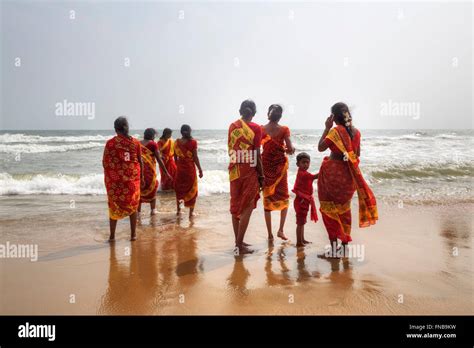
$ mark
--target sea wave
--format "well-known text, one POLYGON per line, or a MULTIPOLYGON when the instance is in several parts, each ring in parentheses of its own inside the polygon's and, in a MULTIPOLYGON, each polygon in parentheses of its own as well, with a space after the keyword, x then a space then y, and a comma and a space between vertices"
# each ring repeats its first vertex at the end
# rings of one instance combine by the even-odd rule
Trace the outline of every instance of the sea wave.
MULTIPOLYGON (((57 195, 102 195, 106 194, 103 174, 73 175, 33 174, 16 174, 0 173, 0 196, 15 195, 30 195, 34 194, 57 195)), ((230 188, 228 178, 228 172, 221 170, 209 170, 204 172, 204 177, 199 179, 198 187, 200 195, 206 196, 214 194, 228 193, 230 188)))
POLYGON ((96 148, 104 146, 104 143, 92 142, 88 142, 86 143, 66 144, 58 145, 36 144, 0 144, 0 153, 14 154, 21 153, 47 153, 62 152, 84 150, 96 148))
POLYGON ((69 136, 50 136, 30 135, 15 133, 17 134, 4 133, 6 134, 0 134, 0 144, 23 143, 31 144, 32 143, 67 143, 90 142, 97 142, 102 141, 104 142, 112 137, 113 135, 108 136, 100 135, 69 136))
POLYGON ((458 177, 474 177, 474 165, 472 163, 463 163, 455 164, 457 163, 443 164, 421 165, 391 166, 388 166, 384 168, 379 168, 367 171, 373 179, 403 179, 426 178, 439 178, 449 180, 458 177))

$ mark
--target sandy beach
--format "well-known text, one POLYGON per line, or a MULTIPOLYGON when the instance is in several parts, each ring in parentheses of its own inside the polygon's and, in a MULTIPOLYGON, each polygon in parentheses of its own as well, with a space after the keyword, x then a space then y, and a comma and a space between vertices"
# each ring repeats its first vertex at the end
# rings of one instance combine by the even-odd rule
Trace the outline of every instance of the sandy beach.
MULTIPOLYGON (((158 206, 159 214, 150 218, 149 207, 145 207, 138 229, 138 241, 129 242, 128 220, 119 221, 116 243, 111 245, 107 242, 108 232, 107 210, 104 196, 0 196, 1 214, 1 243, 38 244, 39 257, 36 263, 24 258, 0 258, 0 314, 150 314, 157 315, 222 314, 226 315, 253 314, 273 315, 376 314, 473 314, 472 203, 444 205, 406 205, 402 208, 380 202, 380 222, 370 229, 353 228, 354 244, 364 249, 363 257, 329 260, 318 257, 328 242, 322 222, 306 224, 306 237, 314 243, 300 250, 295 247, 295 219, 293 209, 289 211, 286 232, 292 241, 268 243, 261 204, 252 217, 246 240, 254 246, 254 255, 233 256, 233 236, 226 194, 198 198, 197 215, 193 223, 185 216, 179 219, 175 216, 174 195, 160 194, 158 206)), ((353 218, 357 216, 357 202, 353 202, 353 218)))

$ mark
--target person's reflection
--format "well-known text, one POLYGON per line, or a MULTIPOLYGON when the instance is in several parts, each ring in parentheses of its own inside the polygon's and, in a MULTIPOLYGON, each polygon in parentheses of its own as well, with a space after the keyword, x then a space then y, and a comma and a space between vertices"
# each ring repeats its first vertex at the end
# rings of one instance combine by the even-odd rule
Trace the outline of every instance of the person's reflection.
POLYGON ((202 262, 199 258, 197 252, 198 246, 197 248, 196 232, 189 234, 185 232, 178 235, 177 244, 177 259, 176 274, 178 277, 178 291, 184 293, 198 281, 199 277, 199 273, 204 271, 202 262))
POLYGON ((269 242, 267 255, 266 258, 265 269, 267 281, 267 285, 271 286, 280 285, 290 285, 292 282, 289 274, 289 270, 285 263, 286 259, 285 249, 286 245, 282 245, 278 250, 276 255, 280 265, 281 270, 281 274, 276 274, 273 270, 272 264, 274 251, 274 246, 272 242, 269 242))
POLYGON ((108 286, 106 291, 102 298, 101 304, 98 310, 100 314, 145 314, 153 312, 154 308, 153 304, 156 296, 158 285, 158 273, 156 261, 156 252, 155 245, 151 243, 141 242, 135 242, 128 245, 118 246, 115 243, 110 246, 110 253, 108 286))
POLYGON ((245 268, 244 261, 244 255, 237 255, 233 257, 235 260, 232 272, 227 280, 228 285, 231 289, 235 290, 237 294, 242 295, 247 294, 247 283, 250 276, 250 272, 245 268))
POLYGON ((296 255, 297 259, 297 269, 298 273, 296 281, 298 282, 302 282, 311 278, 311 273, 307 270, 305 261, 306 259, 306 254, 304 248, 299 248, 296 255))

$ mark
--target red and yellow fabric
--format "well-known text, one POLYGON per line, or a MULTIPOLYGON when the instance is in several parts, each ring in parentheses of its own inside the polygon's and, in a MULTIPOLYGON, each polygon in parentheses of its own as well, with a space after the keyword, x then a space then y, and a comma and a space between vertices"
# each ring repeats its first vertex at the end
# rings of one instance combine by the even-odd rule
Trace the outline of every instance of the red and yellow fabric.
POLYGON ((174 152, 177 157, 177 168, 175 180, 175 190, 177 201, 184 201, 185 207, 194 207, 198 193, 198 183, 195 164, 194 162, 193 151, 198 148, 196 140, 192 139, 185 142, 181 140, 175 140, 174 152))
POLYGON ((230 158, 229 170, 230 188, 230 211, 233 216, 240 217, 242 211, 251 206, 255 209, 259 196, 259 188, 258 174, 256 166, 251 163, 256 163, 256 158, 254 157, 254 161, 241 161, 241 159, 246 157, 236 155, 244 153, 250 156, 256 156, 257 150, 261 144, 261 129, 259 125, 251 122, 246 122, 240 119, 232 123, 229 128, 228 135, 228 147, 230 158))
POLYGON ((320 202, 320 210, 322 214, 324 223, 328 232, 330 240, 340 239, 343 242, 348 242, 352 240, 351 235, 351 199, 356 190, 358 194, 359 210, 359 227, 367 227, 376 223, 378 219, 378 214, 375 196, 365 181, 359 168, 359 159, 355 153, 360 144, 360 133, 358 130, 352 140, 346 130, 343 126, 337 126, 330 130, 325 140, 331 151, 344 156, 344 160, 332 160, 328 157, 325 157, 320 169, 318 181, 318 194, 320 202))
POLYGON ((282 127, 277 135, 273 138, 265 132, 262 126, 262 144, 263 148, 262 157, 262 162, 265 179, 263 191, 264 201, 264 209, 268 211, 281 210, 288 209, 289 203, 288 180, 287 175, 289 163, 286 154, 286 149, 284 139, 290 136, 290 131, 288 127, 282 127))
POLYGON ((104 151, 103 157, 104 179, 107 192, 109 212, 110 219, 117 220, 124 218, 131 215, 137 211, 140 201, 140 168, 139 159, 141 155, 141 144, 135 138, 118 135, 107 141, 104 151))
POLYGON ((176 175, 176 171, 177 169, 176 164, 174 160, 174 143, 172 139, 165 140, 167 141, 160 140, 157 144, 161 154, 164 165, 172 178, 171 180, 165 175, 163 171, 160 166, 161 186, 161 190, 170 190, 174 188, 174 179, 176 175))
POLYGON ((158 145, 153 141, 149 141, 145 146, 141 143, 141 153, 143 166, 144 178, 144 184, 141 189, 141 202, 148 203, 155 199, 156 199, 156 194, 159 184, 157 176, 155 151, 157 151, 158 145))
POLYGON ((313 187, 314 175, 302 169, 298 169, 296 180, 292 192, 294 192, 296 196, 294 202, 294 207, 296 214, 296 219, 297 225, 302 225, 306 224, 307 214, 310 209, 310 217, 312 221, 317 222, 318 220, 316 205, 314 200, 313 193, 313 187))

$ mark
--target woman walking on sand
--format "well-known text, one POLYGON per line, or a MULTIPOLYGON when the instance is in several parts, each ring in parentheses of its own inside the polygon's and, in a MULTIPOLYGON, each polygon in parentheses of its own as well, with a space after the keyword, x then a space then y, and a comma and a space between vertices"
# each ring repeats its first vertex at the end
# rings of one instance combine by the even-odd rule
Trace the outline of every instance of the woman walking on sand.
POLYGON ((117 222, 117 220, 130 216, 131 237, 132 241, 136 240, 136 233, 137 211, 140 201, 140 183, 143 182, 143 169, 140 142, 129 135, 129 125, 126 117, 120 117, 115 120, 114 125, 116 136, 107 141, 104 151, 103 157, 104 179, 108 198, 109 216, 110 234, 109 241, 114 241, 117 222))
POLYGON ((318 145, 318 150, 322 152, 329 148, 331 152, 330 156, 324 158, 319 172, 318 183, 318 194, 323 221, 327 231, 331 245, 331 257, 337 257, 337 239, 341 240, 343 248, 343 256, 346 252, 345 247, 351 240, 351 199, 356 190, 358 194, 359 210, 359 227, 367 227, 376 223, 378 215, 375 196, 365 181, 359 168, 360 146, 361 133, 352 124, 352 118, 348 106, 343 103, 335 103, 331 109, 331 114, 325 122, 325 128, 318 145), (336 126, 332 128, 334 122, 336 126))
POLYGON ((189 215, 190 219, 194 216, 194 209, 198 193, 198 181, 196 173, 196 167, 198 168, 199 174, 199 178, 203 178, 203 173, 201 168, 197 150, 197 141, 191 136, 191 127, 188 125, 182 125, 181 130, 182 137, 175 142, 174 154, 177 165, 177 171, 175 181, 175 189, 177 205, 177 214, 179 215, 181 211, 180 203, 184 200, 184 206, 190 208, 189 215))
POLYGON ((288 159, 286 154, 293 154, 295 151, 290 139, 290 131, 288 127, 279 125, 283 110, 281 106, 277 104, 272 104, 268 110, 268 123, 262 127, 262 145, 263 147, 262 160, 263 169, 265 177, 263 191, 264 201, 265 219, 269 240, 273 240, 271 213, 273 211, 280 211, 280 222, 277 236, 284 240, 288 240, 283 230, 288 210, 289 202, 288 179, 287 175, 288 171, 288 159))
POLYGON ((141 146, 141 151, 143 166, 143 185, 141 186, 140 203, 138 211, 141 212, 141 203, 150 203, 151 211, 151 215, 155 215, 157 213, 156 208, 156 193, 159 185, 159 181, 157 176, 156 165, 158 163, 160 168, 162 181, 166 179, 170 180, 171 177, 163 163, 157 144, 154 140, 157 132, 152 128, 147 128, 144 132, 144 139, 140 142, 141 146))
POLYGON ((229 169, 230 191, 230 211, 232 215, 232 222, 235 239, 235 246, 234 253, 241 254, 252 252, 244 242, 244 238, 252 212, 259 198, 259 191, 264 179, 261 161, 260 149, 261 141, 261 127, 255 123, 251 122, 256 113, 256 106, 254 102, 250 100, 246 100, 241 104, 240 111, 241 118, 230 125, 228 133, 228 147, 230 159, 229 169))
POLYGON ((176 164, 174 160, 174 144, 173 139, 171 139, 172 134, 172 130, 169 128, 165 128, 159 141, 157 142, 159 151, 160 151, 164 165, 170 177, 166 176, 163 169, 160 166, 161 182, 161 190, 164 191, 172 190, 174 187, 174 180, 176 173, 176 164))

